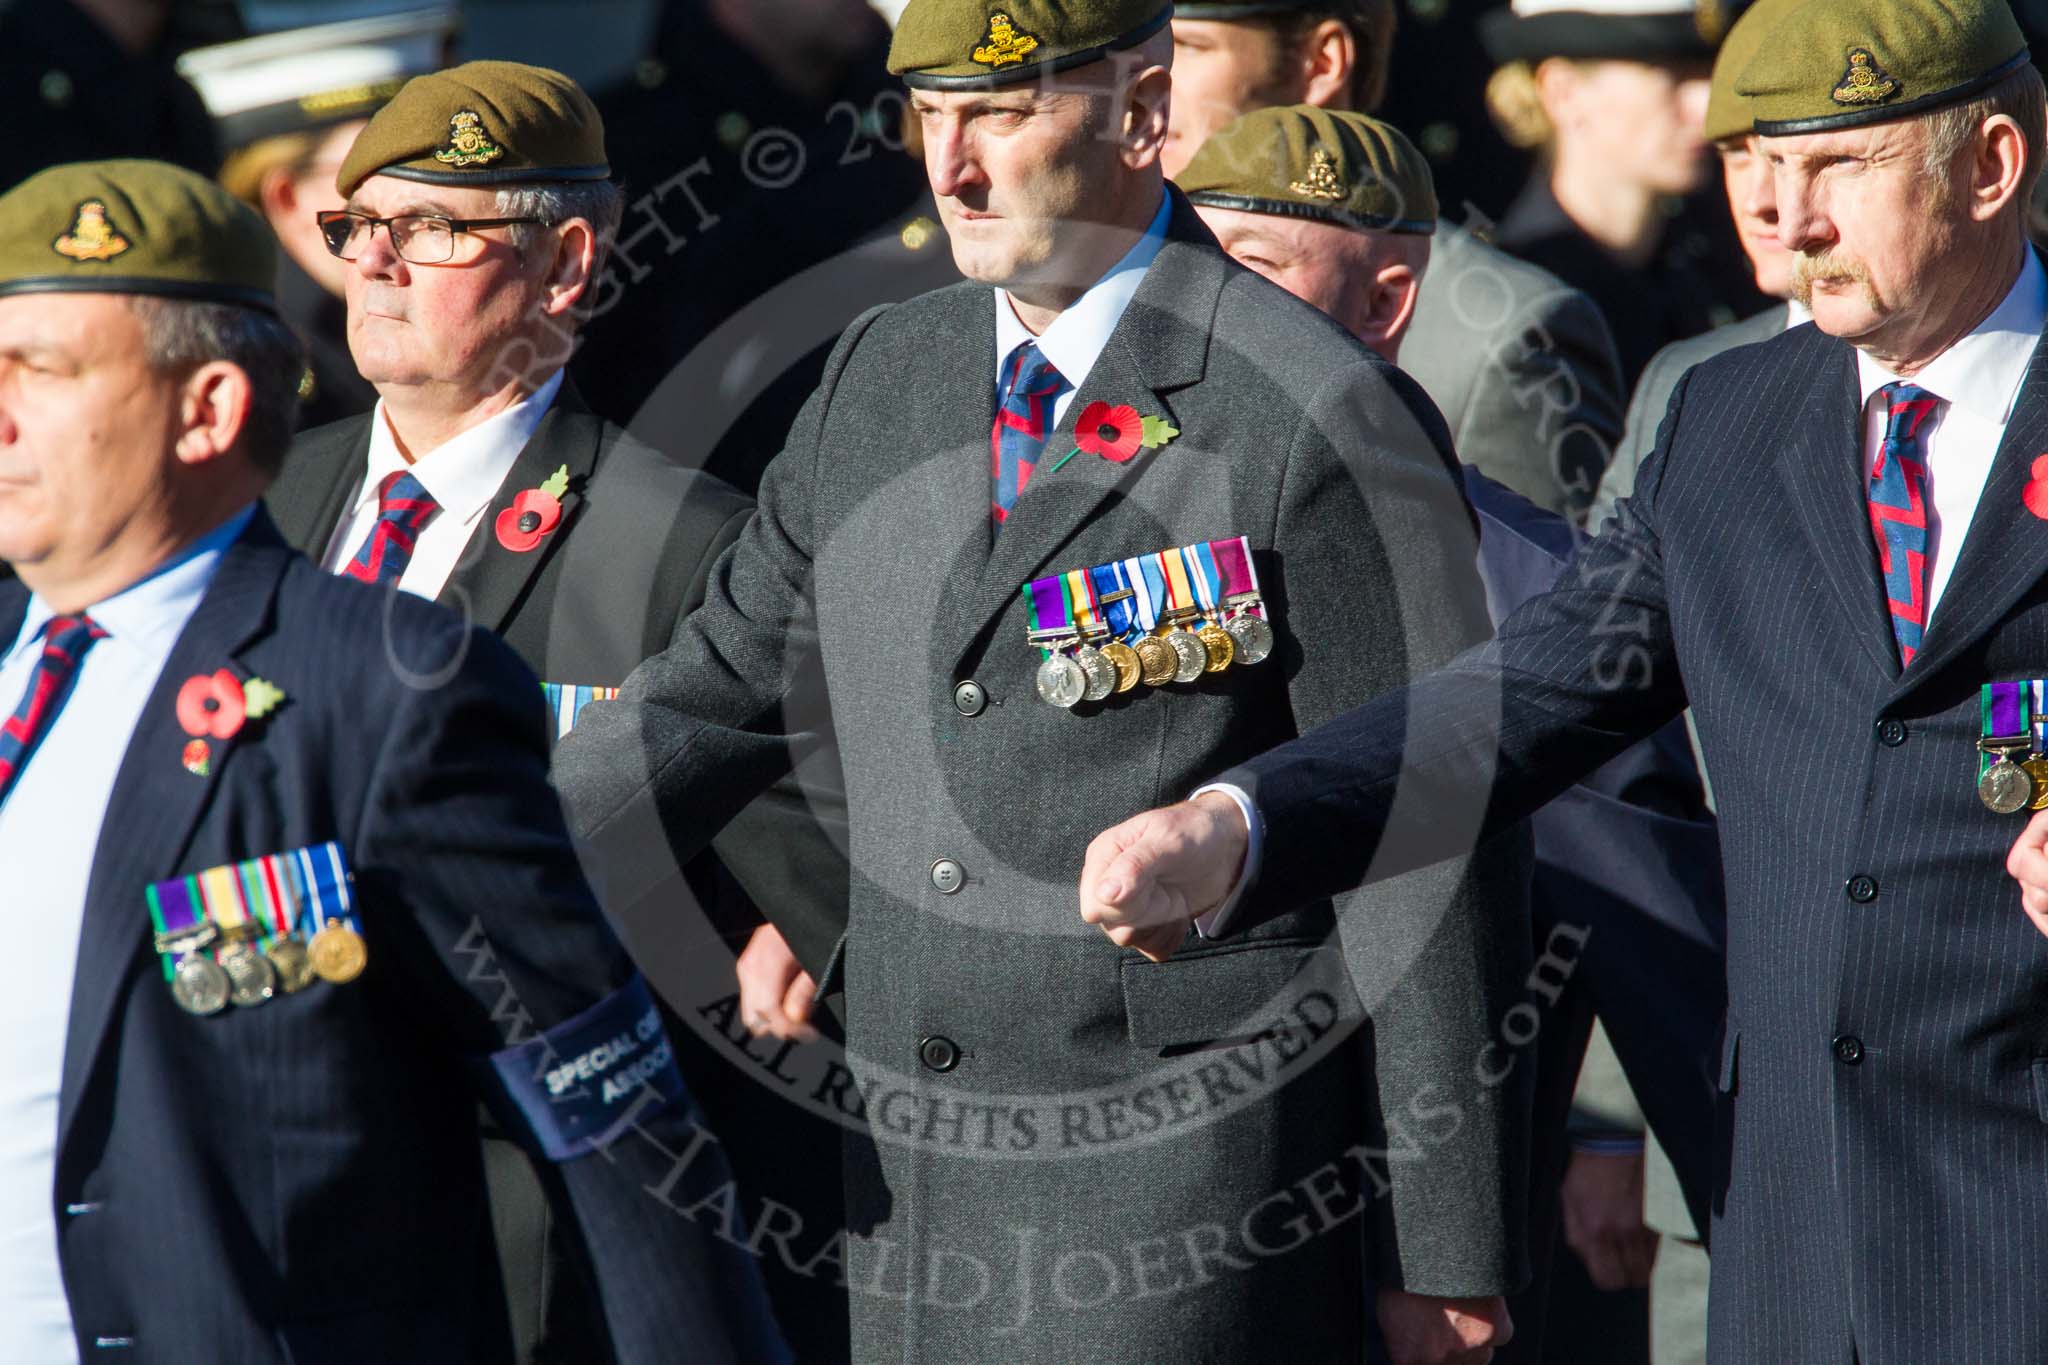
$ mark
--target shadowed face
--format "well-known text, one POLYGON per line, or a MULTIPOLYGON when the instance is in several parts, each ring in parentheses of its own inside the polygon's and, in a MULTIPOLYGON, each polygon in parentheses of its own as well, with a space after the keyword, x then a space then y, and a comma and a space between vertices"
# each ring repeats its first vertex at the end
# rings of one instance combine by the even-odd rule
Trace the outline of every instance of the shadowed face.
POLYGON ((57 292, 0 297, 0 558, 49 580, 81 578, 136 523, 162 515, 177 466, 181 382, 156 373, 147 362, 142 325, 124 296, 57 292))
POLYGON ((1793 255, 1780 240, 1774 176, 1770 163, 1759 153, 1754 136, 1723 141, 1718 148, 1728 203, 1742 246, 1751 263, 1758 288, 1775 299, 1791 295, 1793 255))
POLYGON ((1297 103, 1298 93, 1289 81, 1278 36, 1269 25, 1228 21, 1175 19, 1172 24, 1174 48, 1172 117, 1161 162, 1168 177, 1178 176, 1210 136, 1246 113, 1262 108, 1297 103))

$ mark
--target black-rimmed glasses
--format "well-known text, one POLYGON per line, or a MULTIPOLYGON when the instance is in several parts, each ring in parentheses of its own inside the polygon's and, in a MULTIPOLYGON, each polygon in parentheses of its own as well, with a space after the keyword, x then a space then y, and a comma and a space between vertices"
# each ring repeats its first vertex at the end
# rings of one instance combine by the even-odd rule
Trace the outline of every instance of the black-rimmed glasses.
POLYGON ((540 224, 543 220, 531 216, 476 219, 454 219, 432 214, 405 214, 384 218, 343 209, 317 212, 316 219, 329 253, 345 261, 354 261, 367 246, 376 229, 382 225, 389 234, 394 250, 401 259, 412 264, 444 264, 453 259, 457 235, 480 229, 525 224, 540 224))

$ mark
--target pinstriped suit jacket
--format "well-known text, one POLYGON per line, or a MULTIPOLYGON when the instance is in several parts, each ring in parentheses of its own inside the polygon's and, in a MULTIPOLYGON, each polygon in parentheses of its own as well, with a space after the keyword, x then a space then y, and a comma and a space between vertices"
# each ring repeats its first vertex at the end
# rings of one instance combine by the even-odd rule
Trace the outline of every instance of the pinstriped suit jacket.
MULTIPOLYGON (((1383 825, 1404 754, 1417 807, 1475 797, 1479 757, 1501 756, 1493 818, 1525 809, 1691 701, 1717 788, 1729 892, 1729 1016, 1719 1069, 1721 1169, 1713 1216, 1712 1356, 1716 1362, 1891 1365, 2048 1361, 2048 941, 2025 920, 2002 862, 2021 822, 1989 813, 1974 796, 1979 684, 2048 672, 2048 527, 2021 503, 2033 461, 2048 447, 2048 355, 2037 349, 1950 585, 1910 668, 1898 665, 1868 524, 1853 351, 1809 325, 1703 363, 1683 378, 1637 490, 1559 584, 1506 622, 1498 639, 1417 686, 1407 698, 1377 702, 1235 771, 1268 821, 1260 904, 1283 905, 1361 879, 1370 850, 1332 836, 1383 825), (1506 682, 1499 729, 1470 723, 1469 700, 1488 677, 1506 682)), ((1438 854, 1426 827, 1407 820, 1388 840, 1392 867, 1438 854)))

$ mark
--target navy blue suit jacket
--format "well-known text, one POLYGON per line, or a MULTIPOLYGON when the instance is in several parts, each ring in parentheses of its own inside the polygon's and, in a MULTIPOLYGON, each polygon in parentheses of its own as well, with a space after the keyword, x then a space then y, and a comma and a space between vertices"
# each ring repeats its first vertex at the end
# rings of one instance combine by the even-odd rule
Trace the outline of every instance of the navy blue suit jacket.
POLYGON ((2037 348, 1951 579, 1912 665, 1900 668, 1871 534, 1854 352, 1809 325, 1702 363, 1681 382, 1638 488, 1550 593, 1516 612, 1493 640, 1406 692, 1376 701, 1229 774, 1252 792, 1268 822, 1257 907, 1287 907, 1378 873, 1445 853, 1445 812, 1486 809, 1488 822, 1517 818, 1691 703, 1716 787, 1728 899, 1729 1017, 1719 1065, 1721 1155, 1710 1332, 1714 1360, 1829 1365, 2048 1360, 2048 941, 2026 920, 2003 862, 2023 822, 1986 811, 1975 794, 1982 683, 2048 676, 2048 527, 2022 501, 2033 463, 2048 446, 2048 356, 2037 348), (1357 829, 1385 829, 1377 850, 1357 829))
MULTIPOLYGON (((547 778, 548 753, 537 683, 504 645, 438 607, 326 575, 285 546, 261 511, 223 560, 146 704, 111 793, 85 905, 64 1060, 53 1215, 70 1306, 85 1359, 161 1362, 497 1362, 510 1349, 475 1136, 479 1095, 527 1140, 534 1137, 483 1058, 588 1009, 633 973, 585 884, 547 778), (314 984, 260 1006, 195 1018, 176 1007, 159 968, 143 891, 151 881, 337 839, 351 863, 370 965, 352 984, 314 984), (214 749, 210 778, 186 772, 174 698, 186 678, 226 667, 274 682, 288 700, 214 749)), ((723 1160, 685 1105, 645 1111, 604 1151, 544 1167, 600 1286, 611 1345, 622 1360, 672 1360, 679 1341, 699 1360, 782 1359, 751 1262, 698 1225, 676 1237, 678 1210, 725 1181, 723 1160)), ((28 595, 15 583, 0 585, 0 635, 18 631, 28 595)))
MULTIPOLYGON (((1529 818, 1537 856, 1530 903, 1539 954, 1537 999, 1560 985, 1565 971, 1587 991, 1645 1116, 1676 1172, 1696 1227, 1707 1228, 1713 1169, 1715 1066, 1725 1002, 1726 897, 1715 818, 1706 809, 1698 770, 1682 723, 1676 720, 1608 762, 1529 818)), ((1480 568, 1496 624, 1554 585, 1585 538, 1563 519, 1468 467, 1465 487, 1481 525, 1480 568)), ((1538 1077, 1539 1090, 1576 1085, 1574 1073, 1538 1077)), ((1536 1112, 1562 1110, 1563 1097, 1536 1112)), ((1538 1133, 1539 1143, 1562 1136, 1538 1133)))

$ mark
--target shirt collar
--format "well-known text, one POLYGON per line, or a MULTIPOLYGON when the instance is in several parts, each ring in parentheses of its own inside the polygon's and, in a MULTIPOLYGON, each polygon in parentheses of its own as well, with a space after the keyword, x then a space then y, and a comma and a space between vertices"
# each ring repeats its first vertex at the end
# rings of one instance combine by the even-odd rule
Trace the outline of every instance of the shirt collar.
POLYGON ((410 469, 447 518, 466 523, 492 501, 517 458, 558 395, 564 375, 559 370, 539 388, 505 409, 408 463, 399 450, 381 398, 373 414, 366 480, 357 494, 354 512, 375 505, 379 486, 389 473, 410 469))
POLYGON ((1785 327, 1787 331, 1813 321, 1813 316, 1809 307, 1801 303, 1796 299, 1788 299, 1786 302, 1787 312, 1785 327))
POLYGON ((1076 389, 1082 386, 1165 242, 1172 198, 1163 194, 1161 204, 1138 243, 1072 305, 1064 311, 1035 339, 1017 316, 1007 291, 997 290, 995 295, 998 387, 1003 366, 1019 345, 1032 340, 1070 386, 1076 389))
MULTIPOLYGON (((222 554, 244 533, 256 511, 251 503, 135 584, 85 609, 110 638, 121 640, 146 653, 165 652, 181 631, 216 574, 222 554)), ((21 629, 4 661, 8 661, 40 640, 44 627, 58 613, 38 594, 31 595, 21 629)))
MULTIPOLYGON (((2033 249, 2027 248, 2019 276, 2000 305, 1973 330, 1908 381, 1991 424, 2002 426, 2008 421, 2027 368, 2048 321, 2048 276, 2033 249)), ((1866 406, 1876 391, 1900 378, 1859 349, 1857 357, 1861 397, 1866 406)))

